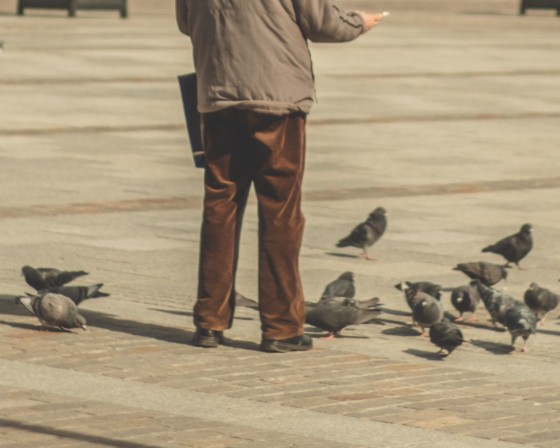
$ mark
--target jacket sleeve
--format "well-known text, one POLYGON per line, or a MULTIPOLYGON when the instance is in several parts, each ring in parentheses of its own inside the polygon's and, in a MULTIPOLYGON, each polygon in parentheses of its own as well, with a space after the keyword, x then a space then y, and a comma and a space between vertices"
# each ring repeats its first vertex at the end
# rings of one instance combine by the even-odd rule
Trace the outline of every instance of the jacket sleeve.
POLYGON ((187 0, 176 0, 176 19, 179 30, 183 33, 189 36, 188 29, 188 15, 187 0))
POLYGON ((313 42, 347 42, 355 39, 363 33, 363 20, 359 14, 352 12, 348 13, 333 4, 331 0, 293 0, 297 21, 305 37, 313 42))

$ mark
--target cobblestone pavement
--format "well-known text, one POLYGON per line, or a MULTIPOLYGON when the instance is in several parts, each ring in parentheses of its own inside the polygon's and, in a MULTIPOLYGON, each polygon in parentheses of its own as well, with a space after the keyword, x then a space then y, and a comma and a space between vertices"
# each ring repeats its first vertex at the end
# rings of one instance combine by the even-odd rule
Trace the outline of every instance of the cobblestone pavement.
MULTIPOLYGON (((307 221, 301 259, 305 293, 310 301, 319 297, 325 285, 347 269, 355 273, 358 298, 381 297, 384 325, 362 325, 343 329, 342 336, 329 342, 310 326, 316 347, 311 352, 274 355, 259 352, 260 332, 257 312, 238 308, 227 346, 209 351, 190 346, 196 277, 202 177, 190 161, 175 76, 192 70, 188 42, 176 31, 170 2, 131 0, 129 20, 120 20, 115 12, 80 11, 72 20, 59 11, 29 11, 25 17, 14 17, 15 1, 0 0, 0 41, 4 41, 0 73, 0 447, 360 447, 556 447, 560 444, 559 310, 555 310, 529 341, 529 352, 511 351, 509 334, 493 328, 483 307, 462 328, 468 342, 444 360, 435 355, 436 348, 413 327, 405 301, 393 285, 404 280, 428 280, 452 287, 467 279, 451 269, 458 262, 483 260, 501 262, 499 257, 479 250, 530 221, 534 226, 535 249, 500 287, 520 300, 531 281, 560 292, 560 177, 558 173, 560 134, 560 19, 551 11, 529 11, 526 17, 517 16, 518 3, 502 1, 384 1, 375 6, 392 14, 372 33, 345 45, 312 45, 319 101, 310 117, 304 205, 307 221), (13 298, 29 290, 19 272, 23 264, 84 269, 91 275, 75 283, 103 282, 111 297, 86 302, 79 307, 88 322, 88 331, 41 331, 37 319, 15 304, 13 298), (359 260, 355 249, 336 249, 333 244, 379 204, 388 210, 389 230, 371 251, 374 262, 359 260)), ((251 199, 243 231, 238 286, 245 295, 256 298, 256 213, 251 199)), ((342 1, 342 6, 371 7, 366 1, 342 1)), ((448 313, 456 314, 446 294, 442 300, 448 313)))

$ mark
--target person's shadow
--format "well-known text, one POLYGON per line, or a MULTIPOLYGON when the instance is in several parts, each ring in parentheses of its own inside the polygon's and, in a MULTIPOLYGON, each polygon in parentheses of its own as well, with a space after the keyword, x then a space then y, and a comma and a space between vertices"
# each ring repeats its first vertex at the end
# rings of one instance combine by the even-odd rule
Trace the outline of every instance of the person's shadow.
MULTIPOLYGON (((154 323, 147 323, 119 317, 110 314, 92 310, 80 309, 80 313, 84 316, 87 322, 87 326, 93 328, 99 328, 113 332, 120 332, 135 336, 154 339, 172 343, 181 344, 192 345, 192 340, 194 335, 194 331, 175 327, 170 327, 154 323)), ((0 294, 0 314, 8 314, 22 316, 28 316, 36 321, 30 320, 30 323, 10 322, 6 320, 0 320, 0 324, 7 325, 16 328, 39 331, 44 331, 44 329, 34 316, 29 313, 24 307, 15 303, 15 295, 0 294)), ((259 345, 253 342, 228 339, 226 335, 226 346, 231 347, 249 350, 259 350, 259 345)), ((49 329, 49 331, 59 332, 62 330, 56 329, 49 329)), ((130 306, 135 306, 132 302, 130 306)))

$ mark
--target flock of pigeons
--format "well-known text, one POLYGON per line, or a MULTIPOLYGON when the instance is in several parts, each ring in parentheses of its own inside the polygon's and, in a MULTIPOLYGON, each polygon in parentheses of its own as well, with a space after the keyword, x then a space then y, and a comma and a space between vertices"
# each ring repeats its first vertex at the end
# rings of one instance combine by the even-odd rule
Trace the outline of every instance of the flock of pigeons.
MULTIPOLYGON (((500 265, 483 261, 457 264, 453 269, 462 272, 471 279, 470 283, 456 287, 446 287, 427 281, 410 282, 405 280, 394 287, 402 292, 412 314, 412 325, 419 324, 424 336, 429 335, 430 341, 440 348, 439 354, 446 357, 465 341, 461 330, 456 323, 462 321, 464 313, 474 313, 481 301, 489 313, 493 324, 497 327, 507 328, 511 335, 511 346, 520 336, 524 341, 522 351, 527 351, 527 339, 536 332, 537 323, 543 323, 547 314, 558 306, 560 296, 533 282, 526 291, 522 302, 492 287, 506 278, 512 263, 521 269, 519 262, 529 254, 533 246, 530 224, 524 224, 518 232, 482 249, 482 252, 490 252, 503 256, 508 263, 500 265), (443 292, 449 292, 452 305, 460 313, 457 318, 444 313, 441 301, 443 292)), ((37 317, 43 326, 65 330, 76 328, 86 329, 86 321, 77 308, 84 300, 110 296, 101 290, 103 283, 86 286, 68 285, 72 281, 89 273, 82 271, 65 271, 53 268, 36 268, 24 265, 22 272, 25 282, 37 292, 16 298, 16 303, 20 304, 37 317)), ((365 323, 383 323, 379 316, 382 312, 379 297, 361 301, 355 300, 354 274, 348 270, 326 286, 318 302, 306 302, 306 323, 326 331, 328 339, 337 336, 345 327, 365 323)), ((366 250, 382 237, 387 227, 386 210, 379 206, 368 216, 367 220, 359 224, 344 238, 337 243, 337 247, 356 247, 362 250, 361 257, 371 260, 366 250)), ((258 309, 258 303, 236 292, 236 305, 258 309)))
POLYGON ((87 286, 66 285, 72 281, 89 273, 82 271, 66 271, 53 268, 36 268, 26 265, 21 270, 27 284, 37 291, 33 294, 28 293, 24 296, 16 297, 15 302, 22 305, 29 311, 36 316, 45 328, 57 328, 63 330, 78 328, 86 329, 86 319, 79 314, 78 307, 84 300, 109 296, 109 294, 101 291, 103 284, 99 283, 87 286))
MULTIPOLYGON (((560 296, 534 282, 526 291, 522 302, 492 287, 507 277, 512 263, 521 269, 519 262, 529 254, 533 246, 530 224, 524 224, 518 233, 506 237, 493 244, 483 248, 481 252, 490 252, 503 256, 508 263, 500 265, 483 261, 460 263, 452 269, 462 272, 472 280, 468 284, 456 287, 446 287, 427 281, 412 282, 404 281, 394 286, 402 292, 412 314, 412 325, 418 324, 422 330, 422 335, 430 337, 430 341, 440 348, 439 354, 446 357, 465 341, 461 330, 455 323, 462 321, 464 313, 474 313, 481 301, 486 308, 495 327, 507 328, 511 335, 511 346, 520 336, 524 341, 522 351, 527 351, 527 339, 536 332, 537 323, 543 323, 547 313, 557 307, 560 296), (460 315, 456 317, 445 314, 441 302, 442 292, 449 292, 451 302, 460 315)), ((359 302, 354 299, 355 293, 353 272, 345 272, 327 286, 317 303, 306 302, 306 323, 328 332, 326 337, 331 338, 347 326, 371 322, 380 323, 381 305, 379 297, 359 302)), ((387 227, 386 210, 379 206, 368 216, 367 220, 354 227, 350 234, 337 243, 337 247, 355 247, 362 250, 360 257, 371 260, 367 250, 381 238, 387 227)), ((258 309, 257 303, 237 293, 237 304, 258 309)))

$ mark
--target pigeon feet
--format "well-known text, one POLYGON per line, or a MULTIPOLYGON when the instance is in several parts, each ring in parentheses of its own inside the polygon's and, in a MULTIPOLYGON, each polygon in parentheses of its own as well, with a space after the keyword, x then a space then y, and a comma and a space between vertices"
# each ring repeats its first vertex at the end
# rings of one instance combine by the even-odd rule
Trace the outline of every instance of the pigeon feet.
POLYGON ((335 333, 331 332, 327 333, 327 335, 323 336, 323 339, 327 340, 331 340, 335 339, 335 333))

